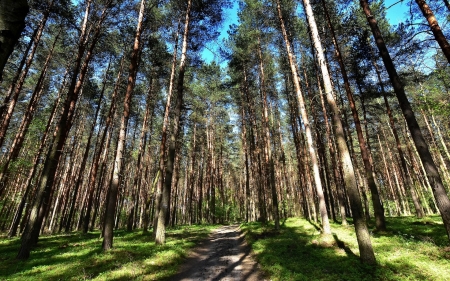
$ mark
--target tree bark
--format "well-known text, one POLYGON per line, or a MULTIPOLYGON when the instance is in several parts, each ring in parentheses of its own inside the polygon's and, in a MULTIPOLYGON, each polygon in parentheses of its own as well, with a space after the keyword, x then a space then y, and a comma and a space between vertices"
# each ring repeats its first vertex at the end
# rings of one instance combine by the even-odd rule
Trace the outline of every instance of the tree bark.
POLYGON ((2 82, 2 78, 3 70, 10 55, 13 52, 15 44, 16 44, 25 26, 25 19, 29 11, 28 0, 5 0, 0 2, 0 83, 2 82))
POLYGON ((327 68, 323 50, 315 20, 309 0, 303 0, 308 22, 311 30, 313 42, 322 74, 327 101, 333 113, 333 122, 335 135, 343 167, 345 185, 347 188, 347 192, 351 203, 351 207, 360 254, 360 258, 363 263, 374 265, 376 261, 363 211, 361 200, 358 190, 353 166, 344 136, 344 132, 340 117, 340 113, 333 96, 333 89, 329 72, 327 68))
POLYGON ((373 205, 376 225, 376 229, 380 231, 386 230, 386 225, 384 211, 373 174, 373 167, 369 159, 369 151, 365 140, 363 134, 360 119, 357 111, 353 94, 350 85, 347 73, 345 66, 336 37, 325 2, 325 0, 321 0, 331 34, 333 43, 335 47, 335 52, 337 60, 339 64, 342 76, 344 82, 344 86, 354 121, 360 149, 365 171, 365 177, 372 196, 371 195, 373 205))
POLYGON ((433 12, 426 2, 425 0, 415 0, 424 17, 425 17, 434 36, 436 41, 437 41, 449 63, 450 63, 450 45, 442 31, 436 18, 433 12))
POLYGON ((380 30, 378 26, 377 21, 372 14, 367 0, 360 0, 360 4, 365 14, 373 35, 386 69, 389 75, 391 83, 395 92, 413 140, 421 160, 423 164, 435 198, 446 229, 448 238, 450 239, 450 200, 446 193, 442 180, 439 174, 438 169, 431 155, 427 144, 423 136, 412 109, 409 101, 405 93, 403 85, 398 75, 395 67, 386 46, 380 30))
POLYGON ((327 235, 331 235, 331 230, 328 217, 322 185, 320 178, 320 172, 318 166, 317 156, 316 155, 309 121, 298 76, 295 59, 285 27, 281 9, 280 0, 277 0, 277 10, 283 37, 285 42, 286 50, 291 70, 292 78, 294 85, 298 102, 300 108, 300 112, 306 132, 306 136, 311 163, 313 168, 314 180, 319 200, 319 207, 322 223, 323 233, 327 235))
POLYGON ((175 152, 179 136, 180 126, 181 128, 180 122, 183 104, 183 95, 184 79, 186 68, 186 61, 190 19, 192 1, 188 0, 185 18, 184 26, 183 39, 180 62, 177 86, 177 97, 173 121, 169 150, 165 172, 164 184, 162 193, 161 204, 159 211, 155 235, 155 243, 158 245, 165 243, 165 237, 166 217, 168 213, 170 198, 170 191, 172 183, 172 175, 174 164, 175 152))
POLYGON ((106 251, 110 250, 113 246, 113 232, 117 198, 122 170, 122 164, 123 160, 128 123, 130 112, 131 100, 135 84, 138 67, 139 52, 141 45, 141 36, 143 27, 143 23, 145 6, 145 0, 141 0, 139 15, 130 62, 127 87, 125 95, 123 113, 122 115, 118 141, 116 151, 116 155, 114 163, 113 175, 109 189, 108 194, 107 204, 105 209, 104 218, 103 238, 102 249, 106 251))

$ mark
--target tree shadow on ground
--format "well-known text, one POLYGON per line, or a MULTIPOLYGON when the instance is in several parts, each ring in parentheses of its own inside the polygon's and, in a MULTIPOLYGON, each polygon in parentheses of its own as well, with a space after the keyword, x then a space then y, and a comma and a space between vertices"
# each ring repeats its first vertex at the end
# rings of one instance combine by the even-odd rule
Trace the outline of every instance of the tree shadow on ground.
POLYGON ((397 260, 373 267, 362 264, 359 259, 358 252, 355 253, 354 244, 352 248, 335 234, 333 235, 335 243, 331 245, 322 241, 322 237, 316 227, 305 220, 298 219, 295 223, 286 223, 278 235, 266 235, 266 229, 257 224, 247 224, 243 227, 247 232, 248 240, 256 254, 258 260, 273 280, 381 280, 403 280, 407 274, 410 280, 430 280, 430 276, 412 262, 407 260, 397 260), (400 268, 404 270, 402 274, 400 268))
MULTIPOLYGON (((444 225, 440 216, 430 216, 420 219, 413 216, 407 217, 387 217, 387 231, 380 232, 374 231, 374 236, 378 237, 382 236, 389 237, 399 236, 410 239, 423 242, 429 242, 437 246, 442 247, 449 246, 449 242, 444 225)), ((374 228, 374 221, 370 220, 369 225, 374 228)))
POLYGON ((237 226, 226 226, 219 231, 211 235, 208 239, 201 242, 191 251, 189 257, 182 266, 177 274, 167 279, 172 281, 181 280, 261 280, 260 272, 253 260, 249 259, 251 248, 245 242, 244 235, 238 230, 237 226))
POLYGON ((187 249, 194 245, 193 241, 200 240, 206 236, 209 230, 205 228, 181 233, 167 231, 167 244, 162 246, 156 246, 151 234, 143 235, 141 231, 130 232, 119 230, 114 232, 114 248, 106 253, 101 250, 102 240, 98 232, 85 235, 74 233, 62 235, 42 236, 37 247, 32 252, 30 258, 26 261, 17 261, 15 258, 21 242, 18 238, 0 241, 0 251, 2 255, 0 266, 0 280, 81 280, 97 278, 111 280, 130 280, 150 275, 154 279, 160 279, 165 276, 173 275, 185 256, 187 249))

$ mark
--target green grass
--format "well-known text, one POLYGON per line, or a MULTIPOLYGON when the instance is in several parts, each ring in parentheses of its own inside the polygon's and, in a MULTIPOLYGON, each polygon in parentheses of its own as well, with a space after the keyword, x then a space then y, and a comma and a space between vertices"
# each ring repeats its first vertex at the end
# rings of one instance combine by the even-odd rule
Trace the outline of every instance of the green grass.
POLYGON ((141 231, 128 232, 124 231, 115 231, 114 248, 106 253, 101 250, 102 240, 97 232, 86 234, 75 233, 64 235, 41 236, 38 246, 32 251, 29 260, 25 261, 15 260, 21 241, 17 238, 12 239, 2 238, 0 242, 0 280, 146 280, 163 280, 175 274, 179 266, 183 261, 189 249, 199 241, 205 238, 210 231, 217 226, 203 225, 200 226, 185 226, 168 229, 166 236, 167 243, 162 246, 156 246, 150 234, 143 235, 141 231))
POLYGON ((374 267, 366 266, 359 261, 359 252, 353 225, 345 227, 338 224, 332 224, 333 239, 323 238, 315 225, 303 219, 295 218, 288 219, 278 232, 274 231, 272 226, 263 226, 259 223, 251 223, 240 225, 246 233, 246 237, 263 269, 271 280, 328 280, 332 281, 341 280, 450 280, 450 249, 448 239, 440 217, 430 217, 423 219, 409 217, 387 218, 387 224, 389 231, 381 233, 372 233, 372 241, 378 264, 374 267))

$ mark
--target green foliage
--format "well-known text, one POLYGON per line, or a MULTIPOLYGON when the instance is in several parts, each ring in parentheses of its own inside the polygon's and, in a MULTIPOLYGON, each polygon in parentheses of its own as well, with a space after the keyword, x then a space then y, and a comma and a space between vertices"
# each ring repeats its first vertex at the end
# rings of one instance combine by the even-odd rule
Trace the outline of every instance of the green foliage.
POLYGON ((439 217, 430 217, 423 219, 418 219, 410 217, 387 218, 388 228, 392 231, 384 233, 372 233, 372 242, 379 266, 372 268, 361 264, 358 257, 359 252, 355 234, 352 226, 345 227, 337 224, 332 225, 334 241, 330 241, 321 236, 317 226, 303 219, 293 218, 287 220, 279 232, 274 232, 270 226, 263 226, 259 223, 251 223, 240 225, 246 233, 246 239, 253 248, 262 267, 268 274, 271 280, 437 280, 446 280, 450 274, 449 249, 445 231, 439 217))
POLYGON ((114 249, 106 253, 101 250, 101 239, 98 232, 82 235, 78 233, 66 235, 56 235, 41 237, 39 243, 30 260, 23 262, 14 259, 20 244, 20 239, 1 239, 0 244, 0 252, 2 253, 0 269, 0 280, 7 280, 131 280, 159 280, 166 279, 177 272, 178 267, 186 255, 188 249, 195 245, 199 240, 205 238, 215 226, 207 225, 200 226, 185 226, 173 228, 167 231, 167 243, 163 246, 156 246, 150 234, 143 235, 140 231, 131 232, 117 231, 114 238, 114 249))

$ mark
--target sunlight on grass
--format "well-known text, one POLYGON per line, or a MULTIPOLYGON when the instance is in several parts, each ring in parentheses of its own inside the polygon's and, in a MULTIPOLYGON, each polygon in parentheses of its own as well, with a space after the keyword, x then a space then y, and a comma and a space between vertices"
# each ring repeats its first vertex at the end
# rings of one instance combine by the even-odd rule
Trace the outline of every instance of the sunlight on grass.
POLYGON ((273 226, 263 226, 258 223, 250 223, 241 225, 242 230, 246 231, 246 239, 252 247, 262 267, 267 273, 271 280, 389 280, 447 280, 450 275, 450 253, 448 245, 448 239, 439 217, 431 217, 420 220, 413 217, 387 218, 389 232, 382 233, 371 233, 373 245, 379 266, 373 268, 360 264, 358 247, 353 226, 342 226, 338 224, 332 224, 332 229, 334 240, 330 245, 329 239, 324 239, 313 224, 304 219, 294 218, 288 219, 279 232, 273 231, 273 226))
POLYGON ((185 226, 168 229, 166 234, 167 242, 164 246, 155 246, 151 233, 143 235, 141 231, 128 232, 119 230, 115 232, 114 247, 111 251, 104 253, 101 249, 102 240, 98 232, 82 235, 78 233, 59 235, 45 236, 41 237, 39 244, 31 254, 30 259, 24 262, 14 259, 21 243, 18 238, 11 239, 1 238, 0 243, 0 280, 132 280, 164 280, 175 274, 186 255, 188 250, 194 246, 197 242, 206 237, 211 230, 218 226, 202 225, 200 226, 185 226))

